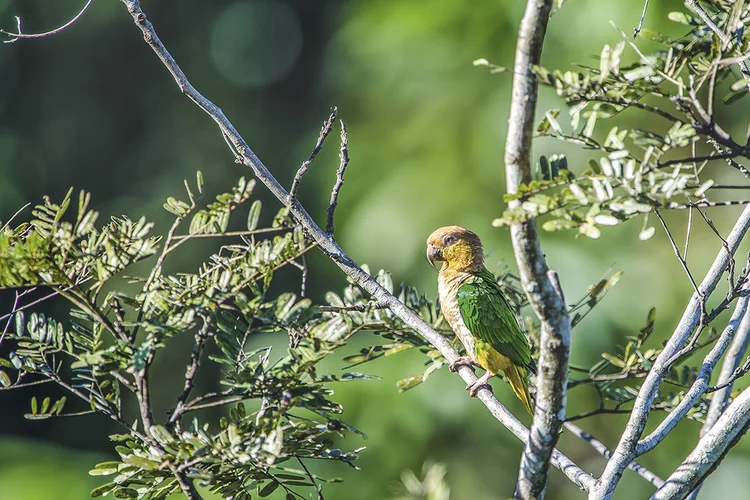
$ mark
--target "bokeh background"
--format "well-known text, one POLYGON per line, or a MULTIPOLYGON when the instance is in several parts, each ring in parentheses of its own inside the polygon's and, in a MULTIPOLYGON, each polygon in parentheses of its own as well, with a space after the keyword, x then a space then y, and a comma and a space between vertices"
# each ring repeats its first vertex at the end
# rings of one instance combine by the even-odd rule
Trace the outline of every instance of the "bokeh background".
MULTIPOLYGON (((471 62, 482 57, 500 66, 511 66, 516 33, 525 3, 520 0, 465 2, 454 0, 289 0, 145 1, 142 5, 159 34, 196 87, 225 111, 252 148, 284 185, 289 185, 298 165, 305 159, 331 106, 337 106, 349 129, 351 160, 338 210, 337 233, 343 248, 358 262, 392 271, 395 281, 417 286, 430 296, 436 296, 435 272, 424 260, 424 239, 435 227, 452 223, 471 227, 484 239, 490 267, 506 262, 515 269, 507 231, 489 225, 503 210, 504 175, 502 158, 510 95, 510 73, 491 74, 471 62)), ((6 220, 21 206, 47 195, 59 200, 71 186, 93 192, 94 206, 105 215, 148 216, 164 231, 171 219, 161 206, 166 197, 182 193, 182 180, 202 170, 211 193, 229 189, 239 176, 252 174, 236 164, 212 121, 180 94, 174 82, 143 40, 121 2, 97 1, 76 25, 53 37, 0 46, 0 220, 6 220)), ((444 463, 452 499, 493 499, 511 496, 522 446, 464 391, 462 382, 445 370, 414 390, 399 395, 394 382, 422 369, 423 357, 408 353, 365 365, 362 370, 382 378, 335 387, 335 398, 346 407, 345 419, 369 435, 366 441, 353 435, 340 444, 349 449, 367 445, 355 470, 339 464, 316 464, 316 472, 345 479, 325 489, 328 499, 383 499, 398 496, 402 470, 419 471, 426 460, 444 463)), ((578 240, 572 232, 542 235, 550 266, 559 271, 568 300, 577 299, 611 267, 625 271, 620 283, 574 331, 572 361, 588 367, 640 329, 651 306, 658 308, 654 347, 672 331, 692 290, 660 229, 647 243, 638 241, 641 220, 605 231, 600 241, 578 240)), ((35 422, 22 419, 32 392, 0 392, 0 498, 10 500, 83 500, 100 481, 86 474, 96 462, 114 458, 107 435, 119 430, 101 416, 35 422)), ((641 16, 642 2, 605 0, 569 0, 550 22, 543 65, 572 70, 576 63, 595 66, 602 46, 622 39, 609 21, 630 34, 641 16)), ((0 1, 0 27, 13 30, 17 14, 27 32, 44 31, 68 21, 83 2, 0 1)), ((322 222, 338 159, 335 133, 303 182, 299 198, 322 222)), ((750 444, 738 445, 704 487, 704 497, 739 497, 750 488, 750 444)), ((656 450, 641 458, 642 463, 665 478, 695 445, 700 424, 688 420, 656 450)), ((155 398, 174 397, 191 340, 175 338, 173 350, 155 365, 155 398)), ((345 287, 344 276, 321 256, 312 256, 308 292, 318 302, 326 291, 345 287)), ((689 256, 692 272, 702 277, 720 244, 703 225, 695 226, 689 256)), ((605 462, 591 448, 563 433, 559 447, 585 469, 599 475, 605 462)), ((667 12, 682 9, 681 1, 651 2, 644 26, 679 36, 685 27, 667 21, 667 12)), ((616 444, 626 417, 604 416, 583 421, 582 426, 612 447, 616 444)), ((534 154, 567 153, 572 170, 582 172, 589 153, 554 141, 537 141, 534 154)), ((748 105, 742 100, 729 108, 719 106, 717 117, 728 131, 745 134, 748 105)), ((616 498, 648 498, 652 487, 628 470, 616 498)), ((557 470, 552 472, 547 498, 553 500, 583 497, 557 470)), ((197 243, 174 259, 172 272, 193 267, 212 244, 197 243)), ((569 414, 584 411, 598 404, 592 390, 577 387, 569 395, 569 414)), ((727 233, 738 210, 717 208, 710 213, 720 231, 727 233)), ((497 380, 496 392, 524 421, 529 420, 510 391, 497 380)), ((380 339, 363 333, 344 350, 346 355, 380 339)), ((641 125, 649 117, 629 112, 618 118, 622 127, 641 125)), ((540 109, 562 106, 552 90, 542 89, 540 109)), ((674 233, 684 238, 686 213, 669 216, 674 233)), ((715 178, 726 183, 740 180, 718 164, 715 178)), ((282 335, 256 338, 258 345, 285 345, 282 335)), ((204 388, 212 386, 220 374, 202 371, 204 388)), ((270 215, 279 204, 258 188, 270 215)), ((289 274, 279 288, 297 288, 299 277, 289 274)), ((340 371, 343 364, 335 355, 326 367, 340 371)), ((650 41, 636 41, 645 51, 656 48, 650 41)))

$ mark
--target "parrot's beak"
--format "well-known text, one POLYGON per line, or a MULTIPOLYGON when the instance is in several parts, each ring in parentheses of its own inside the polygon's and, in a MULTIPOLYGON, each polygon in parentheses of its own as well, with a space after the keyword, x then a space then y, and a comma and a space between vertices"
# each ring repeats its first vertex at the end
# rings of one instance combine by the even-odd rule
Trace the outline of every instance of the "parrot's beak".
POLYGON ((443 259, 441 249, 436 246, 430 243, 427 248, 427 259, 430 264, 435 267, 435 261, 442 261, 443 259))

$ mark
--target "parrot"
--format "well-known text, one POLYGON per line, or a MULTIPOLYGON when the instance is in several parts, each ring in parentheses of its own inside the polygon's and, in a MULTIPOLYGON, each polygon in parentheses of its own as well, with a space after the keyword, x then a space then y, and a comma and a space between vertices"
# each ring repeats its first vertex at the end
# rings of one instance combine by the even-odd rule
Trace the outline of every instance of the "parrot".
POLYGON ((449 371, 455 371, 460 366, 479 366, 486 371, 484 375, 466 387, 473 398, 481 387, 489 388, 488 380, 502 370, 514 392, 530 414, 533 414, 533 403, 528 389, 529 381, 529 372, 536 373, 536 365, 531 356, 530 343, 521 328, 508 301, 492 273, 485 266, 481 240, 475 233, 461 226, 446 226, 436 230, 427 238, 427 259, 434 268, 436 262, 443 262, 438 274, 438 292, 441 311, 450 326, 465 347, 467 355, 459 357, 449 365, 449 371))

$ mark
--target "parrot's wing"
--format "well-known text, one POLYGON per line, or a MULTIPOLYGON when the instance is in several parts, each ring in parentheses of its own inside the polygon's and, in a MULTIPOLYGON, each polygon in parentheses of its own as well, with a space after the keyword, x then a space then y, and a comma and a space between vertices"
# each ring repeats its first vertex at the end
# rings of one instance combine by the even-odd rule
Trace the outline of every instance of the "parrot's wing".
POLYGON ((482 274, 470 277, 461 284, 457 292, 457 300, 460 313, 466 326, 476 338, 488 343, 497 351, 511 360, 516 364, 533 370, 533 362, 531 358, 530 346, 517 321, 511 308, 491 273, 485 270, 482 274))

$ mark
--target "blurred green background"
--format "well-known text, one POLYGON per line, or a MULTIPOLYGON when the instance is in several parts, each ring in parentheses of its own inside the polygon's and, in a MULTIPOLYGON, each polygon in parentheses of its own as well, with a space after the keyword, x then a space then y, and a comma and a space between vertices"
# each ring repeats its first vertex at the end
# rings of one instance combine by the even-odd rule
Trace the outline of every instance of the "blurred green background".
MULTIPOLYGON (((337 106, 349 129, 351 160, 337 215, 337 234, 344 249, 358 262, 392 271, 395 281, 413 284, 431 296, 436 296, 436 273, 424 260, 424 239, 438 225, 468 225, 484 239, 490 268, 504 261, 515 269, 507 231, 489 225, 503 211, 504 173, 502 160, 512 75, 471 66, 481 56, 500 66, 512 66, 516 29, 526 4, 520 0, 465 2, 454 0, 353 0, 349 1, 183 0, 176 2, 143 1, 143 9, 194 85, 223 109, 254 150, 281 182, 288 186, 299 164, 306 158, 331 107, 337 106)), ((144 42, 121 1, 99 1, 73 27, 53 37, 0 46, 0 220, 6 220, 21 206, 46 194, 59 200, 70 186, 92 191, 94 206, 106 216, 125 213, 134 219, 146 214, 164 232, 172 219, 161 207, 166 196, 182 194, 182 180, 203 171, 209 191, 228 190, 239 176, 252 174, 236 165, 213 122, 179 93, 174 81, 144 42)), ((353 435, 340 445, 349 449, 366 446, 356 471, 339 464, 313 464, 317 473, 345 478, 343 483, 326 487, 326 499, 385 499, 399 494, 398 482, 403 469, 419 472, 425 460, 444 463, 453 499, 491 499, 511 497, 522 446, 476 401, 468 399, 461 381, 444 370, 416 389, 399 395, 394 382, 421 369, 425 358, 409 353, 367 364, 362 369, 382 379, 335 386, 335 399, 346 407, 345 420, 370 435, 366 442, 353 435)), ((658 308, 654 347, 672 331, 692 290, 659 227, 651 241, 639 242, 640 221, 605 231, 600 241, 576 240, 572 232, 542 235, 550 266, 559 272, 569 302, 576 300, 611 267, 626 272, 601 305, 574 330, 572 363, 589 366, 641 327, 651 306, 658 308)), ((24 421, 30 395, 53 389, 0 393, 0 498, 5 500, 84 499, 101 481, 85 474, 97 462, 114 458, 107 435, 119 430, 99 416, 43 422, 24 421)), ((551 20, 542 64, 552 68, 573 69, 575 63, 595 66, 602 46, 622 39, 608 21, 630 34, 641 16, 642 2, 571 0, 551 20)), ((0 27, 13 30, 17 14, 27 32, 45 31, 68 21, 83 2, 0 1, 0 27)), ((337 134, 333 134, 302 184, 299 197, 321 223, 338 163, 337 134)), ((738 445, 705 486, 703 496, 740 496, 750 488, 750 444, 738 445)), ((684 422, 659 448, 640 461, 665 478, 695 445, 700 423, 684 422)), ((155 368, 154 399, 175 397, 192 339, 175 339, 155 368)), ((319 302, 327 290, 344 288, 344 276, 320 255, 310 258, 309 294, 319 302)), ((694 274, 701 278, 719 247, 719 241, 701 224, 694 227, 689 259, 694 274)), ((605 462, 594 450, 564 433, 559 447, 586 470, 599 475, 605 462)), ((680 1, 651 2, 645 26, 679 36, 684 27, 667 22, 666 13, 683 8, 680 1)), ((621 415, 584 420, 581 425, 612 448, 626 420, 621 415)), ((572 171, 582 172, 588 153, 553 141, 537 141, 533 155, 567 153, 572 171)), ((729 109, 720 105, 716 116, 728 131, 745 134, 748 105, 742 100, 729 109)), ((646 498, 654 489, 628 470, 616 498, 646 498)), ((547 497, 552 500, 583 497, 557 470, 552 472, 547 497)), ((596 407, 595 392, 578 387, 568 394, 570 415, 596 407)), ((213 244, 202 242, 177 255, 171 270, 190 269, 213 244)), ((525 422, 530 420, 507 387, 495 381, 496 394, 525 422)), ((726 235, 738 210, 718 208, 710 213, 719 230, 726 235)), ((685 235, 686 213, 676 213, 667 219, 680 239, 685 235)), ((564 106, 550 89, 541 90, 540 109, 564 106)), ((361 334, 342 354, 351 354, 380 338, 361 334)), ((628 111, 618 119, 625 128, 650 118, 628 111)), ((719 164, 714 178, 726 183, 739 180, 719 164)), ((285 336, 257 338, 256 342, 284 347, 285 336)), ((204 388, 216 382, 219 374, 203 370, 204 388)), ((259 188, 269 214, 279 205, 259 188)), ((296 289, 299 277, 288 273, 284 287, 296 289)), ((343 365, 335 355, 327 368, 337 372, 343 365)), ((654 50, 654 44, 639 39, 644 50, 654 50)), ((726 314, 713 325, 721 330, 726 314)))

